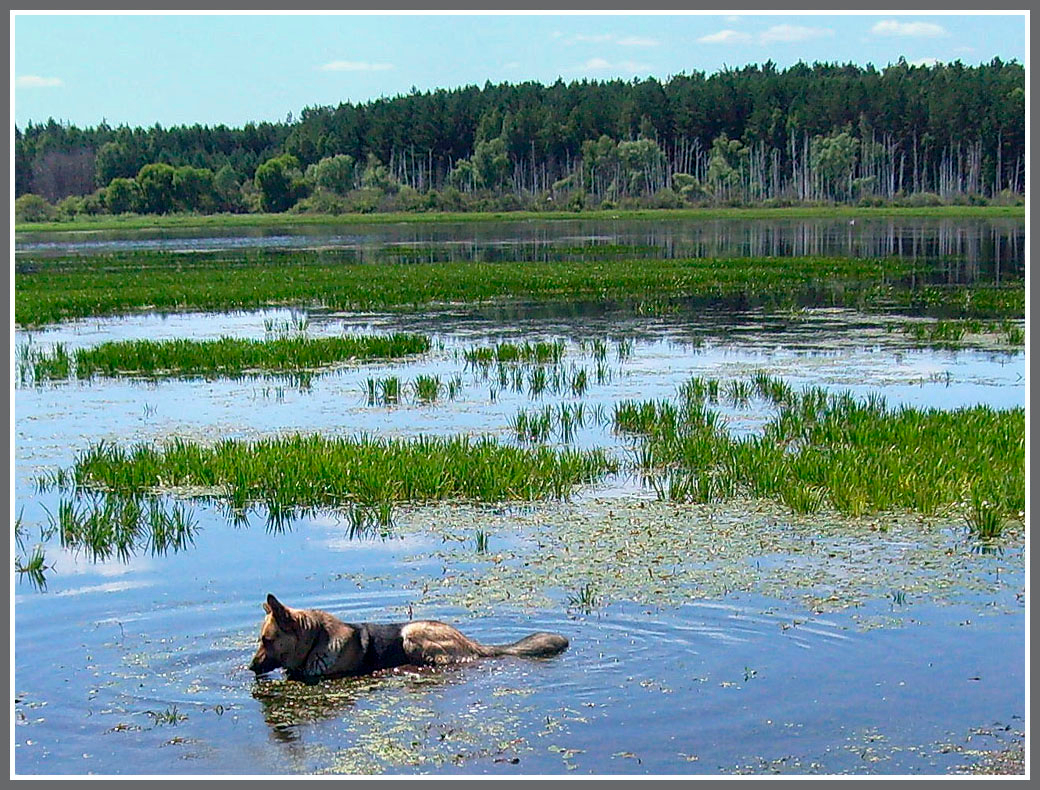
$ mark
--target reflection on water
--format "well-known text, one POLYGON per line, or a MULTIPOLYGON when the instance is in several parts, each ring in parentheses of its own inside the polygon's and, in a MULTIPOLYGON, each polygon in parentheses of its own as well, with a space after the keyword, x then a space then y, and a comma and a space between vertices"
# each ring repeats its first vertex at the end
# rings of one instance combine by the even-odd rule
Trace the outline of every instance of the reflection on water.
POLYGON ((941 281, 961 283, 1023 275, 1025 262, 1025 220, 1009 218, 983 219, 878 218, 706 220, 664 218, 651 220, 537 220, 466 223, 411 223, 252 228, 140 230, 89 233, 22 233, 16 238, 16 254, 38 256, 142 250, 191 251, 250 249, 315 249, 340 251, 347 260, 421 262, 462 261, 556 261, 614 254, 630 257, 678 258, 693 257, 738 257, 847 256, 863 258, 892 257, 935 265, 941 281))

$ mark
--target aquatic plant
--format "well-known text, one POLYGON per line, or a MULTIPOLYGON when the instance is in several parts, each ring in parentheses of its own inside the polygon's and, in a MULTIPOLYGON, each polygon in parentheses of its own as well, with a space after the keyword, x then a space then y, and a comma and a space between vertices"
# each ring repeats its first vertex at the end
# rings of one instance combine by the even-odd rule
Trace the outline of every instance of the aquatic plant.
POLYGON ((458 398, 462 391, 463 387, 463 381, 460 375, 456 374, 448 381, 447 388, 447 395, 450 401, 458 398))
POLYGON ((973 490, 967 504, 965 518, 969 530, 973 536, 981 540, 991 540, 997 538, 1002 534, 1006 516, 1000 505, 988 498, 978 490, 973 490))
POLYGON ((401 392, 401 383, 399 377, 395 376, 389 376, 378 380, 377 385, 380 401, 386 405, 395 405, 400 402, 401 392))
POLYGON ((574 593, 567 596, 568 607, 578 609, 588 614, 602 603, 595 588, 591 582, 587 582, 574 593))
MULTIPOLYGON (((692 379, 680 388, 680 401, 624 401, 615 405, 613 429, 635 437, 635 461, 645 471, 668 469, 671 476, 651 483, 661 498, 698 502, 738 494, 779 499, 798 513, 813 513, 829 506, 849 516, 902 508, 929 515, 962 501, 962 491, 986 490, 986 500, 1000 513, 1018 512, 1024 508, 1024 409, 1000 410, 985 406, 947 410, 903 407, 891 409, 877 392, 859 400, 847 392, 830 393, 812 386, 797 393, 759 378, 756 386, 781 399, 775 414, 759 434, 734 438, 727 430, 718 414, 705 409, 701 397, 711 389, 704 380, 692 379)), ((988 514, 980 505, 969 518, 985 525, 988 514)))
POLYGON ((522 263, 441 262, 427 265, 373 261, 359 264, 342 251, 267 251, 230 254, 146 252, 51 259, 27 256, 15 274, 15 322, 24 328, 75 317, 140 311, 238 310, 290 305, 345 310, 397 309, 414 311, 449 303, 483 303, 522 300, 607 303, 641 314, 661 315, 708 306, 790 310, 802 306, 839 306, 966 318, 1024 318, 1024 281, 1012 277, 998 286, 925 286, 911 264, 893 259, 815 258, 755 258, 716 260, 704 258, 636 260, 610 257, 597 261, 543 261, 522 263))
POLYGON ((285 337, 263 340, 224 337, 214 340, 197 341, 188 339, 111 341, 93 347, 77 349, 71 357, 59 343, 50 354, 42 354, 34 360, 36 379, 69 377, 71 370, 70 361, 74 361, 76 374, 80 379, 97 375, 239 375, 253 371, 304 371, 350 360, 375 359, 394 359, 429 351, 430 339, 424 336, 398 333, 384 336, 329 337, 325 338, 285 337))
MULTIPOLYGON (((334 508, 402 502, 426 502, 450 499, 492 502, 566 496, 575 485, 594 480, 618 466, 604 451, 557 450, 541 447, 529 449, 500 444, 491 438, 421 436, 413 439, 345 438, 306 434, 295 434, 250 441, 226 439, 209 446, 176 438, 160 445, 140 444, 125 448, 109 443, 95 444, 79 454, 71 471, 78 490, 103 490, 129 498, 161 490, 188 488, 238 510, 259 503, 273 512, 288 512, 300 508, 334 508)), ((135 522, 117 514, 106 522, 135 522)), ((72 521, 78 525, 85 521, 79 516, 72 521)))
POLYGON ((464 352, 464 359, 472 366, 487 366, 497 363, 525 363, 558 364, 562 359, 567 349, 563 340, 532 343, 526 341, 521 344, 505 342, 489 347, 475 347, 464 352))
POLYGON ((413 389, 417 400, 424 403, 431 403, 437 400, 440 396, 444 386, 438 376, 424 375, 418 375, 413 384, 413 389))

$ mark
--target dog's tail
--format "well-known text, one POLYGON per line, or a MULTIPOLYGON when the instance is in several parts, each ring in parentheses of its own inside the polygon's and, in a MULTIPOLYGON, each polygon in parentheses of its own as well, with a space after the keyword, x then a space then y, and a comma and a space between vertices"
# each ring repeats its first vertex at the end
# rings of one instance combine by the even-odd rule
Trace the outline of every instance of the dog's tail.
POLYGON ((558 634, 539 632, 528 636, 516 642, 506 645, 478 645, 482 655, 491 657, 496 656, 546 657, 555 655, 567 649, 569 642, 567 638, 558 634))

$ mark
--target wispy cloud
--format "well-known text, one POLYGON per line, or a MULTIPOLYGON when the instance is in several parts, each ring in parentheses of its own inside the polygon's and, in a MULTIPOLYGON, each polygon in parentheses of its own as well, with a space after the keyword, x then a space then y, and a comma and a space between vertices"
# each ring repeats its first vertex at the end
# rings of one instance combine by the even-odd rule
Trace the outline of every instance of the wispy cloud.
POLYGON ((16 78, 16 87, 26 88, 59 87, 64 84, 60 78, 54 77, 46 77, 35 75, 21 75, 16 78))
POLYGON ((554 31, 551 36, 555 39, 564 39, 563 43, 568 45, 579 44, 602 44, 611 43, 626 47, 655 47, 660 45, 660 41, 651 37, 629 35, 621 36, 611 33, 579 33, 566 37, 558 31, 554 31))
POLYGON ((725 29, 714 33, 705 35, 698 38, 697 42, 701 43, 716 44, 734 44, 747 43, 752 40, 752 36, 746 33, 729 29, 725 29))
POLYGON ((795 43, 833 35, 833 30, 825 28, 809 27, 785 24, 771 27, 755 36, 746 32, 728 29, 705 35, 697 39, 698 43, 713 44, 748 44, 754 41, 763 45, 773 43, 795 43))
POLYGON ((940 25, 927 22, 902 22, 894 20, 885 20, 877 23, 871 28, 871 32, 877 35, 912 37, 935 37, 947 35, 947 31, 940 25))
POLYGON ((759 35, 759 40, 762 44, 775 42, 790 43, 805 41, 828 36, 834 34, 832 29, 820 28, 784 24, 773 26, 759 35))
POLYGON ((589 59, 575 71, 612 71, 616 73, 632 73, 650 71, 653 67, 649 64, 636 62, 631 60, 613 62, 601 57, 594 57, 589 59))
POLYGON ((388 63, 376 63, 364 61, 351 61, 335 60, 320 66, 320 70, 337 72, 344 71, 366 72, 371 71, 384 71, 393 69, 395 65, 388 63))

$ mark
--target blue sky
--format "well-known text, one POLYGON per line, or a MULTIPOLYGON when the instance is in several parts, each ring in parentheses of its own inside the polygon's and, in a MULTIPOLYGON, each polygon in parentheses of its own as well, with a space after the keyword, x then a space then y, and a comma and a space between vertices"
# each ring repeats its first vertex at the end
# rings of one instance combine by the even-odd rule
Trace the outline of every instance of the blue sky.
POLYGON ((493 82, 658 77, 697 70, 708 72, 772 60, 781 68, 801 60, 888 64, 903 56, 910 62, 960 61, 973 65, 997 57, 1025 62, 1025 19, 1023 15, 755 15, 468 15, 124 16, 15 15, 15 123, 56 119, 90 127, 105 119, 110 125, 243 124, 249 121, 279 120, 308 106, 356 102, 418 90, 493 82))

